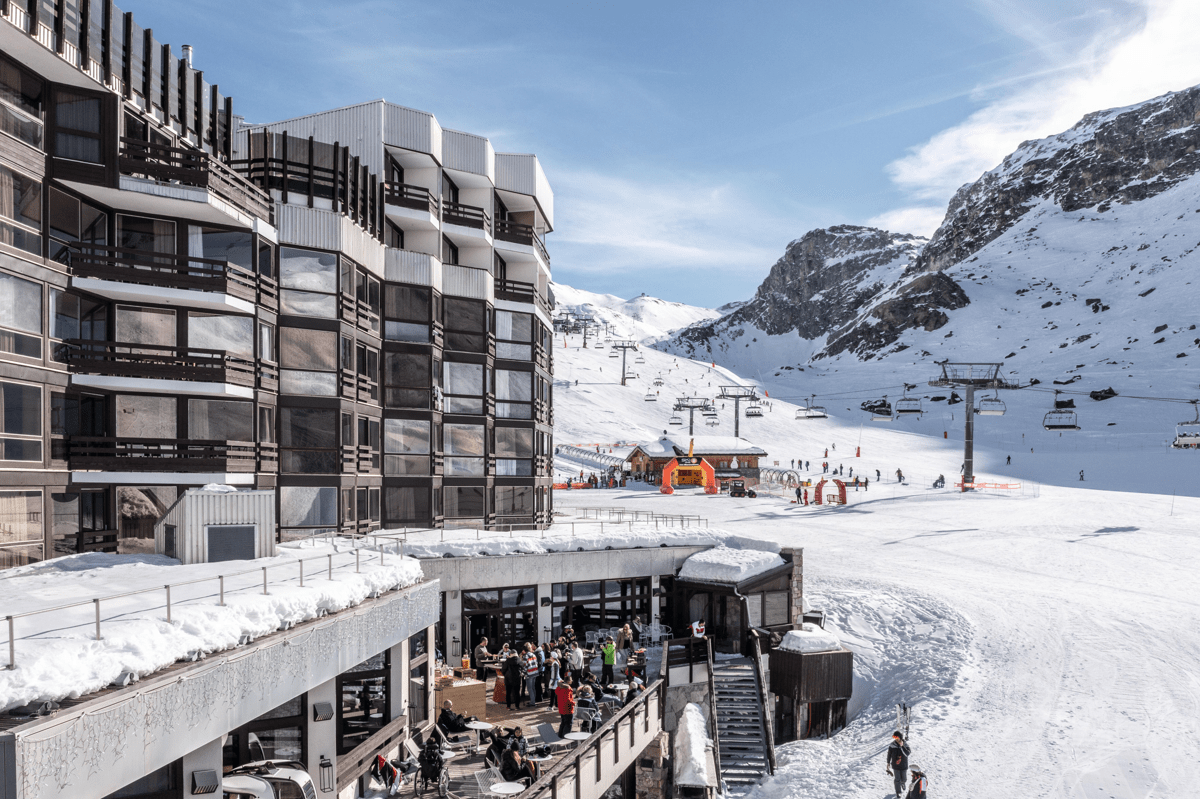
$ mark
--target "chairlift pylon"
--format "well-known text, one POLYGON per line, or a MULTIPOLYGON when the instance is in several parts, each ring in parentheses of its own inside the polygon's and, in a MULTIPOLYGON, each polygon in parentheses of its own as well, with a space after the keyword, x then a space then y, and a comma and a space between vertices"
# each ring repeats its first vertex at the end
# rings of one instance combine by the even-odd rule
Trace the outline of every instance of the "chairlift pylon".
POLYGON ((1050 431, 1079 431, 1077 413, 1072 409, 1074 405, 1073 400, 1058 401, 1057 397, 1061 394, 1060 390, 1055 390, 1054 408, 1045 415, 1043 421, 1043 428, 1050 431))

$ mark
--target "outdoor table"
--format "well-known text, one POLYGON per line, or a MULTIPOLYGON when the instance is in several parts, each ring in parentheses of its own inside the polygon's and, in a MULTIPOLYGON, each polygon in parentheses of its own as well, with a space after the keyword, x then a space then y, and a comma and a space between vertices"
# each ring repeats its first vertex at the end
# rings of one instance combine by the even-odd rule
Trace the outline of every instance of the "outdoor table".
POLYGON ((525 790, 525 786, 521 783, 507 782, 501 782, 490 785, 490 790, 496 794, 507 795, 515 795, 525 790))
POLYGON ((630 687, 628 683, 615 683, 610 687, 619 692, 621 699, 623 702, 626 693, 630 687))
POLYGON ((547 762, 553 759, 550 755, 543 756, 533 755, 529 755, 525 757, 525 760, 536 763, 540 763, 547 762))
POLYGON ((477 754, 482 745, 482 732, 493 728, 494 724, 484 721, 477 721, 467 722, 465 726, 469 729, 474 729, 477 733, 477 742, 475 750, 477 754))
POLYGON ((591 733, 579 732, 568 732, 564 737, 565 739, 580 742, 587 740, 591 737, 591 733))

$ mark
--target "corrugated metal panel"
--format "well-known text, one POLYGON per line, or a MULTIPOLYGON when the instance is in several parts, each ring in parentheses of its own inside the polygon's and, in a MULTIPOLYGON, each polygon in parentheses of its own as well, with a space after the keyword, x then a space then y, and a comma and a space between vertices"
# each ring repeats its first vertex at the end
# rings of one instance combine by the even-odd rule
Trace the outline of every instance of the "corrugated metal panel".
POLYGON ((429 154, 440 162, 442 151, 441 142, 442 132, 440 126, 432 114, 389 103, 386 103, 384 115, 384 142, 389 145, 429 154))
POLYGON ((495 154, 490 141, 483 137, 454 130, 444 129, 442 135, 443 165, 448 168, 485 176, 494 182, 495 174, 495 154))
POLYGON ((542 210, 549 226, 553 229, 554 205, 553 192, 536 155, 530 154, 499 153, 495 154, 495 188, 534 196, 542 210))
POLYGON ((493 286, 492 275, 485 270, 448 264, 442 266, 443 280, 443 294, 478 299, 493 300, 492 290, 493 286))
POLYGON ((384 245, 341 213, 298 205, 276 203, 276 221, 280 244, 316 248, 340 252, 381 277, 384 273, 384 245))
POLYGON ((256 525, 255 557, 269 557, 275 553, 275 492, 271 490, 241 491, 226 493, 211 493, 190 488, 155 525, 156 552, 163 552, 166 544, 164 527, 172 524, 175 528, 175 556, 184 564, 208 562, 206 526, 211 525, 256 525))
POLYGON ((357 156, 376 175, 383 174, 383 120, 385 103, 381 100, 360 104, 267 124, 250 126, 250 130, 257 133, 265 129, 275 133, 286 132, 293 136, 305 138, 312 136, 317 140, 349 147, 351 154, 357 156))
POLYGON ((439 291, 442 291, 442 265, 439 259, 426 254, 388 248, 385 254, 385 279, 389 281, 431 286, 439 291))
POLYGON ((338 216, 341 221, 341 246, 340 251, 366 268, 375 275, 382 277, 384 273, 384 245, 346 217, 339 214, 338 216))

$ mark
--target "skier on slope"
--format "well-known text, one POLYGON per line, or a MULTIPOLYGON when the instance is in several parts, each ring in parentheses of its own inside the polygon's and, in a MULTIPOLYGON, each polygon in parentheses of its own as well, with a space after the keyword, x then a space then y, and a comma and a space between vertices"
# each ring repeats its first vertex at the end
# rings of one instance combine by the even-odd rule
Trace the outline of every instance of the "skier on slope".
POLYGON ((886 773, 894 778, 895 796, 899 799, 903 796, 905 785, 907 781, 908 757, 911 752, 909 746, 905 743, 901 732, 897 729, 892 736, 892 740, 887 751, 887 764, 886 773))

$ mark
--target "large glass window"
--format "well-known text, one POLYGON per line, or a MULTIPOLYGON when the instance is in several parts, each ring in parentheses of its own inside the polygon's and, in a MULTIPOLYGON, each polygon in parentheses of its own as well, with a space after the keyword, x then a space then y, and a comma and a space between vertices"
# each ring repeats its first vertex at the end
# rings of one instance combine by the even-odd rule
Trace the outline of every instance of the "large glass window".
POLYGON ((496 416, 500 418, 523 419, 532 419, 533 381, 533 372, 497 369, 495 373, 496 405, 496 416))
POLYGON ((43 83, 39 78, 6 59, 0 58, 0 130, 40 150, 43 145, 43 128, 41 118, 43 98, 43 83))
POLYGON ((430 353, 405 353, 388 351, 384 353, 384 401, 386 407, 426 409, 430 407, 431 387, 433 383, 432 360, 430 353))
POLYGON ((108 490, 98 490, 75 493, 51 494, 52 512, 52 530, 54 551, 57 556, 86 551, 89 534, 110 530, 108 519, 108 490))
POLYGON ((386 525, 411 525, 415 524, 428 525, 431 520, 431 489, 426 486, 384 486, 385 521, 386 525))
POLYGON ((124 438, 177 439, 176 397, 140 395, 116 395, 116 436, 124 438))
MULTIPOLYGON (((556 585, 553 592, 552 635, 557 638, 566 624, 572 624, 577 634, 587 631, 623 625, 632 621, 635 616, 640 617, 643 622, 650 620, 650 577, 640 578, 583 582, 556 585)), ((499 487, 497 493, 499 503, 499 487)))
POLYGON ((534 453, 534 430, 530 428, 495 427, 495 434, 497 465, 496 476, 531 476, 533 472, 532 460, 534 453))
POLYGON ((485 425, 454 424, 444 424, 445 476, 482 476, 486 474, 485 459, 485 425))
POLYGON ((495 490, 496 496, 496 512, 498 516, 533 516, 533 486, 497 486, 495 490))
POLYGON ((219 350, 251 361, 254 357, 254 338, 253 334, 255 321, 252 317, 215 314, 188 313, 188 348, 219 350))
POLYGON ((116 306, 116 340, 123 343, 174 346, 176 342, 176 316, 174 311, 130 306, 116 306))
POLYGON ((337 396, 337 357, 338 335, 333 331, 312 330, 305 328, 281 327, 279 331, 280 343, 280 393, 321 396, 337 396))
POLYGON ((306 486, 282 486, 278 488, 280 499, 280 525, 286 527, 337 527, 337 488, 333 486, 310 487, 306 486))
MULTIPOLYGON (((176 230, 174 221, 161 220, 123 214, 117 214, 117 246, 123 249, 135 250, 142 253, 155 253, 173 256, 176 252, 176 230)), ((160 259, 166 263, 168 259, 160 259)))
POLYGON ((337 677, 338 693, 340 697, 338 716, 338 755, 346 754, 384 727, 390 721, 391 676, 390 648, 356 666, 337 677))
POLYGON ((424 420, 384 419, 384 473, 388 475, 429 475, 431 445, 431 422, 424 420))
POLYGON ((0 272, 0 351, 27 357, 40 358, 42 353, 41 344, 42 322, 42 284, 0 272))
POLYGON ((102 163, 101 128, 102 105, 100 97, 59 89, 55 94, 55 135, 54 156, 91 163, 102 163))
POLYGON ((528 361, 532 359, 533 319, 532 314, 496 310, 497 358, 528 361))
POLYGON ((188 401, 189 419, 189 438, 199 440, 254 442, 254 412, 253 403, 246 401, 192 399, 188 401))
POLYGON ((28 491, 0 491, 0 546, 5 546, 23 543, 41 543, 43 539, 43 519, 42 491, 38 490, 28 491))
POLYGON ((50 259, 64 263, 69 259, 69 242, 80 242, 103 245, 107 243, 107 214, 91 205, 55 188, 49 188, 49 213, 51 244, 50 251, 50 259))
MULTIPOLYGON (((235 730, 226 737, 223 752, 223 765, 227 768, 233 768, 246 763, 273 759, 303 762, 305 740, 304 729, 307 722, 305 711, 308 706, 307 694, 301 694, 235 730)), ((296 790, 295 799, 301 799, 300 791, 296 790)), ((292 799, 290 794, 285 794, 288 799, 292 799)), ((275 786, 287 785, 281 782, 275 786)))
POLYGON ((475 352, 483 352, 486 346, 487 320, 487 308, 485 302, 453 297, 443 297, 445 336, 445 348, 449 350, 457 350, 475 352))
POLYGON ((41 254, 42 187, 38 181, 0 165, 0 242, 37 255, 41 254))
POLYGON ((281 407, 279 411, 280 426, 281 470, 286 473, 335 473, 339 471, 339 461, 337 435, 338 413, 337 409, 281 407))
POLYGON ((8 461, 43 461, 43 421, 42 390, 40 386, 4 381, 0 383, 0 422, 2 426, 0 441, 0 459, 8 461))
POLYGON ((338 259, 336 255, 281 246, 279 255, 280 291, 280 313, 327 318, 337 318, 338 259))
POLYGON ((485 392, 484 380, 485 368, 482 364, 459 363, 446 361, 443 365, 443 389, 445 396, 445 412, 450 413, 480 414, 484 413, 484 401, 482 396, 485 392))
POLYGON ((253 259, 254 246, 253 235, 249 232, 225 230, 188 225, 188 256, 228 262, 252 272, 254 268, 253 259))
POLYGON ((428 343, 430 339, 431 301, 431 288, 389 285, 385 289, 385 317, 384 337, 389 340, 428 343))
POLYGON ((486 515, 486 489, 481 486, 449 486, 443 488, 444 494, 444 505, 446 518, 480 518, 486 515))

